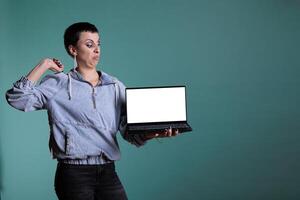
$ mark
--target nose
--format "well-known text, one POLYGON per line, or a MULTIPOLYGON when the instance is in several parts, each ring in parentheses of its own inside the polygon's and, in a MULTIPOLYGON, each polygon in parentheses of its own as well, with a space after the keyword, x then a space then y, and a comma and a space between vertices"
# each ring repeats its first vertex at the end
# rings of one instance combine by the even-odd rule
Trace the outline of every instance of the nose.
POLYGON ((96 46, 94 51, 95 53, 99 53, 100 51, 100 46, 96 46))

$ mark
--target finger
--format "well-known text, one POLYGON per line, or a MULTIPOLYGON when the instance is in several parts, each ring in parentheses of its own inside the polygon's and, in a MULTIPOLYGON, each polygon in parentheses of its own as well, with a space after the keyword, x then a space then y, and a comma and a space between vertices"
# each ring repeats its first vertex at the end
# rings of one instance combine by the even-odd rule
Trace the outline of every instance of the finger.
POLYGON ((169 129, 165 129, 164 133, 163 134, 164 137, 167 137, 169 133, 169 129))
POLYGON ((59 72, 63 71, 64 70, 64 66, 63 65, 61 66, 55 66, 55 70, 59 72))
POLYGON ((177 136, 179 134, 179 130, 177 128, 174 133, 175 133, 174 136, 177 136))
POLYGON ((64 66, 60 67, 55 64, 54 63, 50 69, 51 71, 56 72, 62 72, 64 70, 64 66))
POLYGON ((61 63, 58 61, 54 63, 56 64, 56 65, 61 68, 63 66, 62 63, 61 63))
POLYGON ((59 71, 63 71, 61 69, 65 68, 64 67, 64 65, 59 61, 57 60, 52 62, 54 62, 54 68, 58 69, 59 71))
POLYGON ((168 130, 168 136, 171 137, 172 135, 172 131, 173 133, 171 126, 168 130))
POLYGON ((55 64, 59 67, 62 67, 63 66, 61 62, 57 59, 54 58, 52 59, 55 64))
POLYGON ((160 134, 158 132, 154 132, 152 133, 147 133, 148 136, 155 137, 160 134))

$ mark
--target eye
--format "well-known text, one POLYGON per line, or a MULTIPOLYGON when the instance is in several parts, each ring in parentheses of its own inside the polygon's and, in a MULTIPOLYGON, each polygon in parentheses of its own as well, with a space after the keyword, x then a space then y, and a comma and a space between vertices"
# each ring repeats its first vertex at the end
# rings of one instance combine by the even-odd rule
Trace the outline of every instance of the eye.
POLYGON ((88 43, 85 45, 89 48, 92 48, 93 46, 93 44, 92 43, 88 43))

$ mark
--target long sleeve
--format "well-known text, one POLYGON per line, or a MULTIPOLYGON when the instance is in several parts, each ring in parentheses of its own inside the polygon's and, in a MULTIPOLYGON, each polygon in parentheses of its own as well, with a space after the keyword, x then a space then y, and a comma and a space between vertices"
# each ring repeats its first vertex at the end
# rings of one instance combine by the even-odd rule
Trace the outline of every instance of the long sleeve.
POLYGON ((28 111, 32 111, 36 110, 45 109, 46 104, 49 99, 58 91, 62 84, 62 78, 63 72, 58 74, 50 74, 44 77, 39 84, 29 80, 26 76, 23 76, 17 81, 13 84, 13 87, 6 92, 6 99, 9 104, 13 107, 19 110, 27 112, 28 111))
POLYGON ((125 86, 120 82, 116 83, 118 84, 120 91, 119 99, 121 111, 121 115, 120 119, 119 130, 123 138, 129 142, 129 143, 133 144, 138 147, 142 146, 142 145, 146 144, 146 140, 144 135, 142 133, 141 135, 137 134, 128 134, 126 131, 127 122, 126 115, 126 111, 125 86))

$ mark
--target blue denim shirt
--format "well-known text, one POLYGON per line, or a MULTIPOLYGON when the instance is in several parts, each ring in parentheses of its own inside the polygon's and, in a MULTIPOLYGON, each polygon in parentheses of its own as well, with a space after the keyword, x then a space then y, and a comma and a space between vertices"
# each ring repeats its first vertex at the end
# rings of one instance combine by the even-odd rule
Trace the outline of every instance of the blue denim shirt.
POLYGON ((126 124, 125 107, 125 85, 115 78, 103 72, 98 72, 102 81, 94 87, 88 82, 84 80, 80 73, 73 69, 68 74, 62 73, 58 73, 47 75, 37 84, 24 77, 14 83, 12 88, 7 91, 6 98, 9 104, 15 108, 26 112, 35 110, 46 109, 48 113, 50 132, 49 146, 54 158, 64 161, 83 161, 81 162, 74 162, 74 164, 102 164, 104 162, 101 156, 104 152, 105 157, 112 161, 120 159, 120 152, 116 136, 118 130, 122 134, 123 138, 138 147, 145 144, 145 140, 142 136, 134 135, 129 135, 125 133, 126 124))

